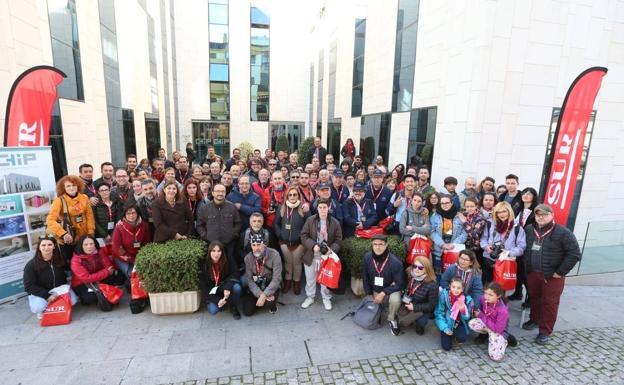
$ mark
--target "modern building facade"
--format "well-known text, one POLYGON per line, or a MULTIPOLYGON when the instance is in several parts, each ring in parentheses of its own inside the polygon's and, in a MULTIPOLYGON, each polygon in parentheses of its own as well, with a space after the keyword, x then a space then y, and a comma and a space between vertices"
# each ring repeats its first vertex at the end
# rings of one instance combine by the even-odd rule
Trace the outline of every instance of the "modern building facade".
POLYGON ((87 161, 96 165, 108 159, 121 166, 127 154, 135 153, 141 158, 152 157, 160 146, 171 152, 191 142, 201 157, 209 144, 225 157, 244 140, 261 149, 273 146, 278 135, 288 134, 293 151, 306 136, 320 135, 329 151, 337 155, 348 137, 353 139, 359 152, 367 159, 381 153, 390 167, 417 157, 431 167, 433 186, 440 187, 445 176, 454 175, 462 182, 468 176, 491 176, 502 184, 509 171, 519 175, 521 187, 539 187, 549 140, 568 86, 583 69, 599 65, 609 69, 597 98, 575 200, 575 214, 571 224, 581 239, 589 221, 624 220, 624 163, 618 155, 624 148, 623 107, 624 103, 624 0, 510 1, 481 0, 476 2, 397 0, 294 0, 46 0, 1 1, 0 11, 0 111, 5 111, 10 85, 22 71, 39 64, 55 65, 69 75, 59 88, 60 99, 54 113, 51 141, 57 174, 77 171, 78 165, 87 161))

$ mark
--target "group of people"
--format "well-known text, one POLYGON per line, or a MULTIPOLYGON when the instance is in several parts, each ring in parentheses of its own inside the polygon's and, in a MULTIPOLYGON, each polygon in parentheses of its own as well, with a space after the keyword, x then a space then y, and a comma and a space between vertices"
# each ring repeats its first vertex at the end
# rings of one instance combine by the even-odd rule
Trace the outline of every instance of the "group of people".
MULTIPOLYGON (((319 137, 307 154, 290 153, 256 150, 244 160, 236 147, 225 163, 210 146, 204 159, 196 159, 191 145, 185 155, 175 151, 170 160, 162 148, 151 162, 129 154, 126 166, 115 168, 110 162, 100 164, 100 177, 94 180, 94 166, 81 164, 77 175, 66 175, 57 182, 57 194, 47 218, 47 233, 40 241, 34 258, 25 266, 24 281, 32 311, 40 315, 52 298, 48 291, 63 281, 66 271, 71 276, 72 300, 88 304, 97 300, 87 284, 98 281, 120 286, 128 282, 138 250, 148 243, 199 237, 210 245, 199 276, 205 303, 212 314, 228 307, 236 319, 240 318, 239 306, 247 316, 265 307, 275 314, 279 294, 304 292, 303 309, 313 305, 317 291, 316 277, 320 265, 326 258, 341 259, 341 240, 381 224, 387 234, 401 235, 407 249, 416 234, 432 240, 431 255, 417 256, 409 267, 389 252, 386 235, 375 235, 371 240, 371 250, 363 259, 362 273, 365 292, 378 304, 387 304, 390 331, 397 336, 401 328, 412 324, 421 335, 429 319, 434 319, 441 333, 441 346, 450 350, 453 338, 463 342, 471 330, 489 337, 490 357, 501 360, 507 343, 516 342, 507 332, 507 301, 523 299, 523 285, 529 289, 525 305, 531 307, 531 319, 522 326, 527 329, 540 327, 536 342, 546 343, 553 328, 565 276, 581 256, 576 238, 568 229, 555 223, 550 206, 540 204, 537 191, 529 187, 520 190, 518 177, 510 173, 498 188, 493 178, 485 177, 479 184, 475 178, 467 178, 460 192, 456 177, 446 177, 439 191, 431 185, 429 169, 416 158, 407 166, 400 164, 389 170, 380 155, 366 165, 350 139, 342 148, 340 165, 322 145, 319 137), (493 279, 492 269, 498 257, 516 259, 519 269, 517 290, 509 297, 493 279), (457 264, 442 271, 442 253, 458 248, 462 249, 457 264)), ((324 308, 331 311, 334 292, 321 284, 320 293, 324 308)))

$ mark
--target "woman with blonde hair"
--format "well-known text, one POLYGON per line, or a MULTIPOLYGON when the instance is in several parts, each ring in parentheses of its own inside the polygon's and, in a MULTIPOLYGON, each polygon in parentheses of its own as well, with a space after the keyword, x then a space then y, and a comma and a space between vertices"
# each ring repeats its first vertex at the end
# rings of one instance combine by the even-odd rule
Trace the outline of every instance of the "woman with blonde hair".
POLYGON ((300 235, 305 222, 309 215, 309 211, 304 211, 302 203, 303 201, 301 194, 298 188, 293 186, 288 189, 286 193, 286 198, 277 212, 273 224, 273 228, 278 239, 281 251, 284 258, 284 265, 285 275, 283 283, 282 292, 287 293, 292 286, 294 295, 299 295, 301 290, 302 259, 305 249, 301 242, 300 235))
POLYGON ((80 178, 74 175, 68 175, 63 177, 57 182, 56 189, 57 196, 52 203, 51 208, 46 220, 47 231, 56 237, 60 246, 62 255, 66 262, 66 266, 69 267, 74 248, 77 240, 83 236, 88 235, 94 236, 95 230, 95 220, 88 196, 83 193, 84 189, 84 184, 80 178))
POLYGON ((414 323, 417 335, 424 335, 424 328, 432 315, 438 302, 439 289, 433 266, 430 259, 424 256, 418 256, 414 260, 411 266, 407 267, 407 285, 402 298, 402 304, 399 310, 399 322, 401 326, 408 326, 414 323))
POLYGON ((503 201, 496 204, 492 212, 492 224, 488 231, 484 231, 480 243, 483 250, 483 256, 484 264, 483 268, 484 280, 486 283, 492 281, 492 269, 497 259, 502 256, 513 259, 523 255, 526 245, 526 238, 524 230, 521 226, 515 226, 515 216, 511 205, 507 202, 503 201))

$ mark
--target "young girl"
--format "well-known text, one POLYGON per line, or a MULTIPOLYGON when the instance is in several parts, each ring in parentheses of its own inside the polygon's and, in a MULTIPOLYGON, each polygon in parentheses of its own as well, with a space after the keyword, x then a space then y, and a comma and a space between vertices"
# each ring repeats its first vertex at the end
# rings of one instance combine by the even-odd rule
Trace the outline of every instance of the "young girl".
MULTIPOLYGON (((504 337, 504 332, 509 318, 507 302, 504 291, 498 283, 493 282, 488 285, 480 302, 480 308, 475 311, 477 317, 469 321, 469 328, 478 333, 489 335, 488 353, 491 359, 495 361, 499 361, 503 359, 506 348, 508 344, 507 338, 504 337)), ((510 334, 509 339, 514 338, 510 334)))
POLYGON ((464 289, 464 282, 458 277, 453 277, 450 282, 449 289, 443 289, 439 296, 438 304, 435 310, 435 318, 436 324, 441 332, 441 345, 443 349, 447 351, 451 349, 454 335, 459 343, 465 342, 469 331, 467 322, 471 319, 472 307, 472 297, 463 295, 464 289))

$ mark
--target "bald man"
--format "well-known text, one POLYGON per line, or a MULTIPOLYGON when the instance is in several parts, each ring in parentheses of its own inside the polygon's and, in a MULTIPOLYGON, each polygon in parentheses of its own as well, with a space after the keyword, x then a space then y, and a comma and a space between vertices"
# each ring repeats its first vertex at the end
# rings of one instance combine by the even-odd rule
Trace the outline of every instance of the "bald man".
POLYGON ((464 207, 464 202, 466 198, 471 197, 476 199, 477 197, 477 180, 473 177, 468 177, 465 181, 465 186, 464 190, 459 193, 460 202, 462 210, 464 207))

